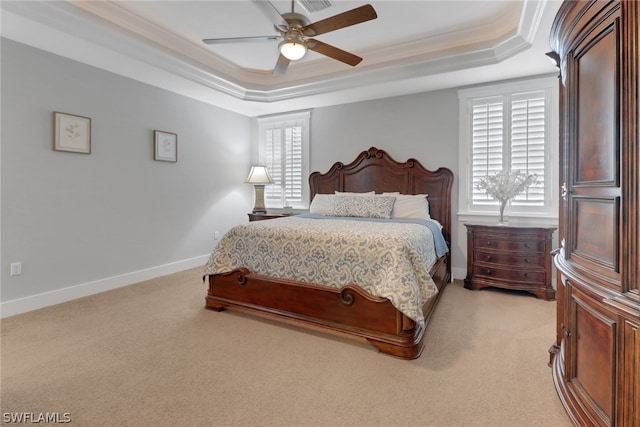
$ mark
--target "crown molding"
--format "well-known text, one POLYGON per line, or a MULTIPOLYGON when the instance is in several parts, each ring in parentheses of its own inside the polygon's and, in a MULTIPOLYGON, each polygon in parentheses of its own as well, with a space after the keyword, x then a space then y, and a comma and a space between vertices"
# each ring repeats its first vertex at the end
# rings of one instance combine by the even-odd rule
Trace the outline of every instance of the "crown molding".
POLYGON ((205 98, 221 98, 227 103, 240 105, 244 102, 271 103, 385 83, 391 79, 410 79, 498 63, 527 49, 532 45, 546 2, 525 0, 519 17, 507 16, 500 20, 500 24, 485 23, 399 44, 394 44, 363 52, 367 59, 357 67, 345 70, 333 61, 317 60, 303 62, 289 70, 285 78, 275 79, 269 70, 254 70, 242 68, 214 54, 209 50, 131 12, 116 1, 85 1, 79 2, 57 1, 2 2, 2 36, 82 62, 159 86, 165 81, 185 80, 190 84, 189 92, 195 92, 200 87, 216 93, 205 98))

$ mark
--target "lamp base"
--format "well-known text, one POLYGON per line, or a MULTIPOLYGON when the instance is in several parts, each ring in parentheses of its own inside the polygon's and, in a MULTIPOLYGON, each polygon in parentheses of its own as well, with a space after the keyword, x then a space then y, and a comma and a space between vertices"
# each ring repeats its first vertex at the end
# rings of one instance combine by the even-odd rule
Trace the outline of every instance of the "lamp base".
POLYGON ((251 212, 254 214, 266 214, 267 212, 267 210, 257 210, 255 209, 251 212))
POLYGON ((264 193, 265 185, 261 184, 254 184, 255 192, 255 202, 254 206, 253 213, 267 213, 264 200, 264 193))

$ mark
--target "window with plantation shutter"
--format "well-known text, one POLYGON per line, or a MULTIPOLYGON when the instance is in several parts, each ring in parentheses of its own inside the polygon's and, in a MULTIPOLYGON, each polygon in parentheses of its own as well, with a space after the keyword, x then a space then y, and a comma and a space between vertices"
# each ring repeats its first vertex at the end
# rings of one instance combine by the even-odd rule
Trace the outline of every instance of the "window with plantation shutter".
POLYGON ((557 179, 558 166, 553 160, 552 153, 557 153, 557 78, 542 78, 533 80, 463 90, 459 90, 460 110, 460 204, 461 213, 495 213, 498 202, 476 187, 481 178, 505 170, 537 175, 537 183, 511 200, 510 213, 522 216, 538 216, 543 215, 557 217, 556 186, 551 183, 557 179))
POLYGON ((265 207, 280 208, 287 206, 303 209, 308 207, 308 184, 306 180, 309 172, 308 167, 309 112, 304 112, 258 119, 260 136, 259 149, 259 161, 261 165, 266 165, 275 184, 265 186, 265 207))

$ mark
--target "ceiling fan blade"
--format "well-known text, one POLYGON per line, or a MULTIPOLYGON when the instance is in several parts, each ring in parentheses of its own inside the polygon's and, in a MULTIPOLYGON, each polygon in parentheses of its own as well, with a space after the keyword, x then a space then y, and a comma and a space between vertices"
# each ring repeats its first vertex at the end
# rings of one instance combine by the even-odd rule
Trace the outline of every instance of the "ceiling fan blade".
POLYGON ((274 76, 281 76, 285 74, 290 62, 290 60, 285 57, 281 54, 280 54, 276 63, 273 73, 274 76))
POLYGON ((280 36, 275 35, 273 36, 266 36, 244 37, 218 38, 203 39, 203 43, 210 44, 237 43, 238 42, 257 42, 264 41, 279 40, 280 36))
POLYGON ((302 27, 302 32, 307 36, 315 36, 364 22, 378 18, 374 8, 369 4, 365 5, 345 12, 302 27))
POLYGON ((306 44, 308 49, 312 50, 319 53, 337 60, 352 66, 355 66, 361 62, 362 58, 333 46, 317 40, 313 39, 307 39, 306 44))

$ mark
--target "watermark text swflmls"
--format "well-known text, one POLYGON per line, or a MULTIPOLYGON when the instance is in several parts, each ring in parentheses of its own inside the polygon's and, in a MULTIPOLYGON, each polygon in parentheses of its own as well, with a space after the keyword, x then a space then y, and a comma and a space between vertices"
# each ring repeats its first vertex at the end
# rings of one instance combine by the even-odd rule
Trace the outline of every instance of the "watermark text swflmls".
POLYGON ((2 422, 8 424, 23 424, 28 423, 37 424, 41 423, 44 424, 48 423, 59 424, 64 424, 69 423, 72 421, 70 412, 60 413, 62 412, 2 412, 2 422))

